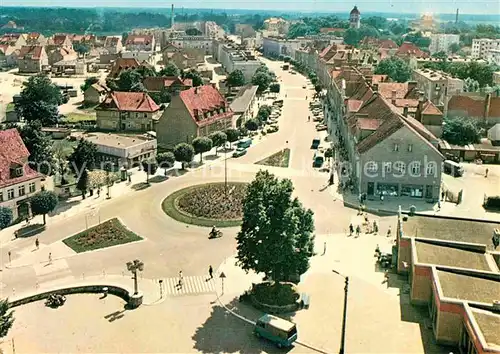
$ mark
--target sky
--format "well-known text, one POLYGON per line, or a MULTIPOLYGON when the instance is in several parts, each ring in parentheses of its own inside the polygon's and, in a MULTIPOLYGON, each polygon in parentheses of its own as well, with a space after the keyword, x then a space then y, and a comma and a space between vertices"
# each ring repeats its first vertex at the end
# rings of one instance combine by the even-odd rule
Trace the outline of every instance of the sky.
POLYGON ((78 7, 140 7, 144 8, 151 7, 169 7, 173 3, 176 7, 197 8, 238 9, 263 10, 318 12, 349 12, 353 6, 357 5, 361 13, 366 12, 420 13, 454 13, 458 7, 463 14, 500 14, 500 0, 370 0, 359 0, 352 3, 336 0, 257 0, 248 1, 220 0, 186 0, 182 1, 148 0, 139 1, 135 0, 87 0, 83 2, 79 0, 0 0, 0 5, 7 6, 55 6, 78 7))

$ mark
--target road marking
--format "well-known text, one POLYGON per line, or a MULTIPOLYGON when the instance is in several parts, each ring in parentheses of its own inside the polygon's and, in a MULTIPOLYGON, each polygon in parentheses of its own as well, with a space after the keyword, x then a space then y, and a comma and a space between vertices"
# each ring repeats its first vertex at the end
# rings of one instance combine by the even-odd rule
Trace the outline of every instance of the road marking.
POLYGON ((182 287, 178 286, 179 281, 179 277, 167 278, 165 280, 166 288, 164 293, 168 296, 179 296, 197 294, 215 293, 215 287, 214 280, 207 281, 207 276, 187 276, 183 278, 183 282, 182 287))

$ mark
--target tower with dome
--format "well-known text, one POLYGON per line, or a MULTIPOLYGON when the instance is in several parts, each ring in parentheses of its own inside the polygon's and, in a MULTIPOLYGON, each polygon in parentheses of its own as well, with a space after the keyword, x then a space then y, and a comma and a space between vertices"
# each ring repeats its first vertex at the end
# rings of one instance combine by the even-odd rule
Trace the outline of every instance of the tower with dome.
POLYGON ((349 19, 350 27, 353 28, 359 28, 360 26, 360 13, 356 5, 352 10, 351 10, 349 19))

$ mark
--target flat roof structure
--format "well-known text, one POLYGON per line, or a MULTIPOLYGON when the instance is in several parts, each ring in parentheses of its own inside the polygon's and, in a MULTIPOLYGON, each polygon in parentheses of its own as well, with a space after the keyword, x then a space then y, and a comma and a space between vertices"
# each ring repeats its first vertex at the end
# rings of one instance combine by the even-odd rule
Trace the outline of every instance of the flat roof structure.
POLYGON ((475 320, 481 331, 483 336, 489 347, 500 350, 500 314, 489 311, 473 308, 471 308, 471 311, 475 320))
POLYGON ((424 216, 408 216, 405 222, 403 218, 403 225, 402 225, 404 236, 409 237, 436 239, 459 242, 475 243, 487 245, 487 249, 493 250, 491 239, 493 234, 494 229, 500 229, 500 222, 468 220, 455 218, 446 218, 428 215, 424 216))
POLYGON ((230 107, 234 112, 238 113, 242 113, 246 111, 252 100, 255 96, 258 88, 258 86, 247 85, 240 89, 237 96, 235 97, 233 101, 230 105, 230 107))
POLYGON ((91 141, 95 144, 105 146, 117 148, 127 148, 135 146, 141 144, 150 140, 152 140, 137 136, 127 136, 114 134, 98 133, 91 133, 84 136, 85 140, 91 141))
POLYGON ((483 252, 457 248, 456 245, 441 245, 419 240, 415 240, 416 251, 417 255, 417 262, 420 263, 431 264, 468 269, 472 269, 482 271, 495 271, 490 266, 486 254, 483 252))
POLYGON ((438 278, 444 297, 453 298, 467 301, 491 304, 495 301, 500 301, 500 277, 496 280, 485 278, 487 277, 483 274, 472 275, 470 272, 468 275, 440 269, 436 269, 438 278))

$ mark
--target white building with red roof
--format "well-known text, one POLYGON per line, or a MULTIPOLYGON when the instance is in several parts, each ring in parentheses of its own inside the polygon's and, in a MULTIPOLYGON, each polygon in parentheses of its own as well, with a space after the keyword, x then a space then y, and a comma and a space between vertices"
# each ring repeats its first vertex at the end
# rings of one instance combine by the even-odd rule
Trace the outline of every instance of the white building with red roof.
POLYGON ((19 73, 38 73, 42 71, 43 67, 49 65, 48 56, 43 46, 39 45, 29 45, 21 47, 20 52, 18 56, 18 61, 19 73))
POLYGON ((151 52, 155 50, 155 39, 153 35, 129 35, 125 42, 125 46, 127 50, 132 51, 144 51, 151 52))
POLYGON ((157 135, 158 145, 167 148, 172 147, 181 142, 190 142, 195 138, 201 136, 207 136, 213 132, 227 129, 232 127, 232 121, 233 113, 227 101, 217 89, 212 84, 196 87, 180 92, 178 96, 173 96, 171 102, 164 112, 155 126, 157 135))
POLYGON ((29 153, 24 144, 16 128, 0 131, 0 206, 12 209, 15 219, 20 215, 28 215, 29 209, 27 199, 35 193, 41 190, 41 182, 43 175, 37 172, 28 165, 28 161, 29 153))
POLYGON ((96 107, 96 124, 99 129, 111 131, 124 131, 145 132, 153 130, 153 121, 159 119, 159 114, 160 108, 147 93, 141 92, 111 92, 100 105, 96 107))

